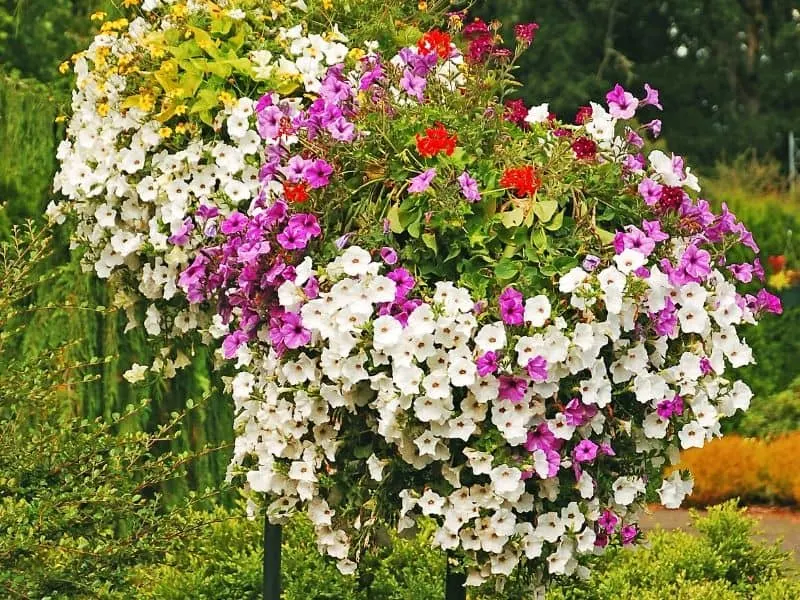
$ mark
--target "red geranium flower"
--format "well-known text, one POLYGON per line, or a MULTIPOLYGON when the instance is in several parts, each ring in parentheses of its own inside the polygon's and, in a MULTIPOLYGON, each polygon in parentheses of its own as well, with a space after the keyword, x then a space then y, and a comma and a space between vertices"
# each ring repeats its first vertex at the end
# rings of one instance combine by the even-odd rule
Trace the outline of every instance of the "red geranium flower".
POLYGON ((524 167, 510 168, 505 170, 500 180, 500 185, 514 190, 518 196, 533 196, 541 185, 541 180, 536 174, 534 167, 529 165, 524 167))
POLYGON ((451 50, 450 46, 451 42, 451 38, 449 34, 438 29, 434 29, 424 34, 418 42, 418 48, 421 54, 426 55, 436 52, 441 59, 445 60, 450 57, 451 50))
POLYGON ((286 197, 287 201, 295 203, 302 203, 308 200, 309 197, 307 184, 303 183, 293 183, 286 181, 283 185, 285 198, 286 197))
POLYGON ((774 273, 778 273, 782 271, 785 267, 787 261, 785 255, 778 255, 774 256, 769 256, 767 259, 771 269, 774 273))
POLYGON ((444 152, 449 156, 453 154, 458 140, 456 134, 450 134, 442 124, 437 124, 434 128, 426 128, 424 136, 417 134, 416 139, 417 149, 421 156, 427 158, 431 158, 440 152, 444 152))

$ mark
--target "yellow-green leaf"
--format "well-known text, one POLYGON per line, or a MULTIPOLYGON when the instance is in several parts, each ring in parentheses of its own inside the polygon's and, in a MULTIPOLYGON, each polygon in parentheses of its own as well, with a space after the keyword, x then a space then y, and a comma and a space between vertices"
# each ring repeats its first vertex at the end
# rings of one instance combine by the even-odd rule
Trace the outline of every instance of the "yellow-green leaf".
POLYGON ((539 200, 534 205, 533 211, 542 222, 548 222, 554 215, 558 207, 558 203, 553 200, 539 200))
POLYGON ((502 213, 501 217, 501 221, 504 226, 508 228, 518 227, 523 221, 525 215, 522 209, 516 206, 513 210, 502 213))

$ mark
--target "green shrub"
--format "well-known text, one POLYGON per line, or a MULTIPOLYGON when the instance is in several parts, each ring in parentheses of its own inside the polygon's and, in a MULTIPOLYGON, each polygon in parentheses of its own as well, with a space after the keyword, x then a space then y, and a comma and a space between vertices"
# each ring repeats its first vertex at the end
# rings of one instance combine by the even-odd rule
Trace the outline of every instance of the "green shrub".
MULTIPOLYGON (((165 441, 175 437, 184 415, 175 414, 153 434, 118 432, 126 421, 137 418, 147 405, 132 406, 108 420, 87 421, 72 417, 73 390, 84 382, 80 374, 87 366, 68 359, 71 342, 64 341, 56 350, 37 353, 19 352, 20 336, 36 307, 29 304, 33 290, 38 283, 37 266, 48 256, 48 237, 31 230, 17 231, 10 243, 0 246, 0 589, 2 598, 71 599, 130 598, 130 570, 134 565, 159 563, 180 538, 190 535, 206 519, 200 512, 188 512, 201 498, 190 495, 182 504, 169 509, 155 491, 163 482, 182 477, 194 455, 158 452, 165 441), (193 523, 187 522, 187 514, 193 515, 193 523)), ((93 359, 88 366, 96 366, 103 361, 93 359)))
POLYGON ((787 389, 763 399, 759 399, 744 415, 737 429, 743 435, 753 437, 773 437, 777 435, 794 431, 800 428, 800 377, 796 377, 787 389))
POLYGON ((655 531, 648 535, 650 546, 631 551, 623 549, 613 550, 599 561, 590 579, 581 585, 550 590, 547 600, 660 600, 664 598, 676 598, 690 600, 742 600, 751 598, 778 599, 799 597, 791 595, 798 587, 798 581, 785 578, 788 556, 774 545, 765 545, 753 540, 757 522, 731 502, 710 509, 706 517, 693 516, 694 525, 700 535, 694 536, 684 532, 655 531))

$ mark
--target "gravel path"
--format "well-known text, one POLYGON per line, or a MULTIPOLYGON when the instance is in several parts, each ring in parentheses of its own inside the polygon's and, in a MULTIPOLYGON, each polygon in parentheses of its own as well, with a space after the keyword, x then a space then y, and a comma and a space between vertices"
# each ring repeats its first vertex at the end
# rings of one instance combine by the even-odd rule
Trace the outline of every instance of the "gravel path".
MULTIPOLYGON (((800 512, 779 508, 749 507, 748 514, 759 519, 761 533, 759 537, 771 543, 782 537, 782 547, 787 550, 793 552, 795 560, 800 562, 800 512)), ((679 529, 694 532, 691 526, 691 519, 687 510, 677 510, 655 509, 652 514, 646 516, 641 523, 645 531, 660 527, 668 530, 679 529)))

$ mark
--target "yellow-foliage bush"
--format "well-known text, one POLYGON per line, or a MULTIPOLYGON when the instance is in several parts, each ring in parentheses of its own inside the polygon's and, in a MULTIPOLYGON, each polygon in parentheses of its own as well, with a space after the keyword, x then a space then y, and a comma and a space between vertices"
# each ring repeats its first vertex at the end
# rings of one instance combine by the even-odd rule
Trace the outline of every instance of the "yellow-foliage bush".
POLYGON ((690 449, 682 453, 679 468, 691 470, 695 481, 693 495, 687 500, 690 504, 703 506, 718 503, 728 499, 737 497, 749 502, 776 502, 784 504, 800 504, 800 430, 769 440, 761 440, 733 435, 714 440, 701 449, 690 449))

